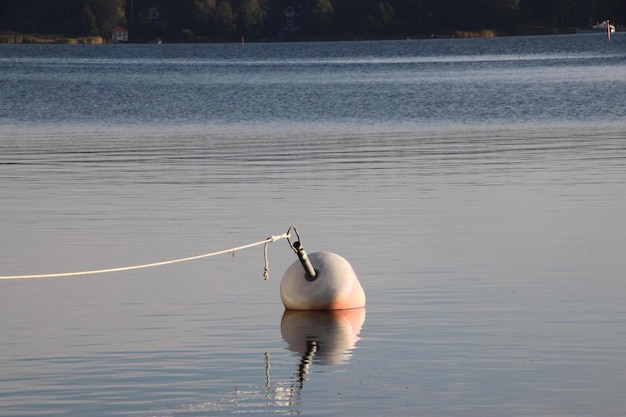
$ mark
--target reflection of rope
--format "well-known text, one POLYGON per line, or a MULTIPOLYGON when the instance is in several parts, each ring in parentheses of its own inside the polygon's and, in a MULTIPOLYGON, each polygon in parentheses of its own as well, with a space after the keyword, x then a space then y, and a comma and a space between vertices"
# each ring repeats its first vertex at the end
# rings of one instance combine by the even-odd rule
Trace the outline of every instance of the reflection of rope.
POLYGON ((270 366, 270 356, 269 352, 265 352, 265 359, 266 369, 265 367, 266 375, 266 398, 269 399, 269 395, 271 388, 270 366))
POLYGON ((1 280, 18 279, 45 278, 64 277, 125 271, 166 265, 190 261, 232 252, 256 246, 263 244, 264 246, 265 264, 264 277, 267 281, 269 268, 267 254, 267 244, 283 238, 289 239, 289 232, 280 235, 269 237, 265 240, 225 250, 183 258, 159 262, 147 264, 106 269, 76 272, 30 275, 0 276, 1 280))

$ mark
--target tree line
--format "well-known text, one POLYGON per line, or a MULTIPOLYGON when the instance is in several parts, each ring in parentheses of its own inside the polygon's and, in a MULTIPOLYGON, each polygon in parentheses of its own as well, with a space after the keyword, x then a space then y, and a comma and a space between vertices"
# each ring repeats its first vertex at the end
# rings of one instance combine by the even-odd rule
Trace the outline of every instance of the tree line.
POLYGON ((253 39, 345 39, 410 37, 447 35, 457 31, 478 31, 487 29, 503 35, 525 33, 533 28, 546 31, 564 31, 587 27, 599 21, 610 19, 619 23, 626 20, 626 1, 621 0, 341 0, 0 0, 0 31, 88 36, 98 35, 109 39, 112 28, 120 25, 129 29, 129 39, 138 41, 159 38, 182 41, 223 40, 237 39, 242 36, 253 39))

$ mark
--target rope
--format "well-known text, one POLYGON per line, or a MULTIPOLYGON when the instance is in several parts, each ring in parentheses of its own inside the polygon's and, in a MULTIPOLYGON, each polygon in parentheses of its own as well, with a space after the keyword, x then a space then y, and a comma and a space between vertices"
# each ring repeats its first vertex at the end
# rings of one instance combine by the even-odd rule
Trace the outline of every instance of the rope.
POLYGON ((240 250, 260 245, 264 245, 265 266, 264 273, 264 279, 267 280, 269 269, 267 253, 267 245, 273 242, 284 238, 289 239, 291 227, 288 232, 277 236, 271 236, 261 241, 215 252, 177 259, 147 264, 114 268, 86 271, 48 274, 26 275, 0 276, 0 280, 23 279, 28 279, 51 278, 87 275, 125 271, 161 266, 195 260, 232 252, 234 257, 234 252, 240 250))

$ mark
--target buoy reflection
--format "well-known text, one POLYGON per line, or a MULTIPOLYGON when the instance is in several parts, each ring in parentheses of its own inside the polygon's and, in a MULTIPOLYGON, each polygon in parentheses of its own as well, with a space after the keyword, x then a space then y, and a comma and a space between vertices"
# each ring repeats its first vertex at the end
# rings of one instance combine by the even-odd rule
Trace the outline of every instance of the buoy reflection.
MULTIPOLYGON (((297 365, 288 369, 289 378, 280 371, 285 368, 279 367, 272 379, 272 358, 269 352, 265 352, 265 386, 257 384, 235 386, 233 390, 212 397, 204 401, 179 405, 175 410, 184 410, 196 412, 200 410, 219 411, 229 414, 243 410, 249 413, 279 413, 293 415, 303 414, 302 405, 302 397, 303 387, 312 367, 320 365, 334 366, 348 363, 360 339, 359 335, 365 320, 365 307, 347 310, 317 311, 285 311, 281 319, 280 326, 282 337, 287 344, 286 349, 294 353, 300 358, 297 365)), ((283 354, 278 362, 284 363, 283 354)))
POLYGON ((297 370, 290 378, 291 382, 286 386, 280 383, 272 385, 270 373, 270 355, 266 352, 266 397, 269 405, 290 407, 290 414, 300 414, 301 398, 303 387, 312 365, 338 365, 347 363, 351 357, 357 343, 360 339, 359 335, 366 316, 364 307, 355 309, 323 311, 313 311, 285 310, 281 320, 281 333, 283 338, 287 343, 287 349, 298 354, 301 358, 297 370))
POLYGON ((356 309, 325 311, 298 311, 288 310, 284 312, 281 322, 281 333, 288 346, 289 350, 298 353, 302 356, 303 361, 323 365, 336 365, 345 363, 349 360, 359 338, 360 331, 365 319, 365 307, 356 309))

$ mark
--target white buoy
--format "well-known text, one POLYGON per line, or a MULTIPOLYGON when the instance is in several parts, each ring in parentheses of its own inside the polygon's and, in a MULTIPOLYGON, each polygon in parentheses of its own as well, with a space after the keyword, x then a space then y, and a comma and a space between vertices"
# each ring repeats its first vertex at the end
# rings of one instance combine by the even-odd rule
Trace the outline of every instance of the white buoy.
POLYGON ((281 300, 287 310, 338 310, 364 307, 366 303, 364 291, 352 267, 347 260, 336 254, 328 252, 321 252, 311 253, 308 257, 297 241, 294 245, 301 260, 293 263, 286 271, 281 282, 280 289, 281 300), (314 276, 308 271, 315 272, 314 276))

